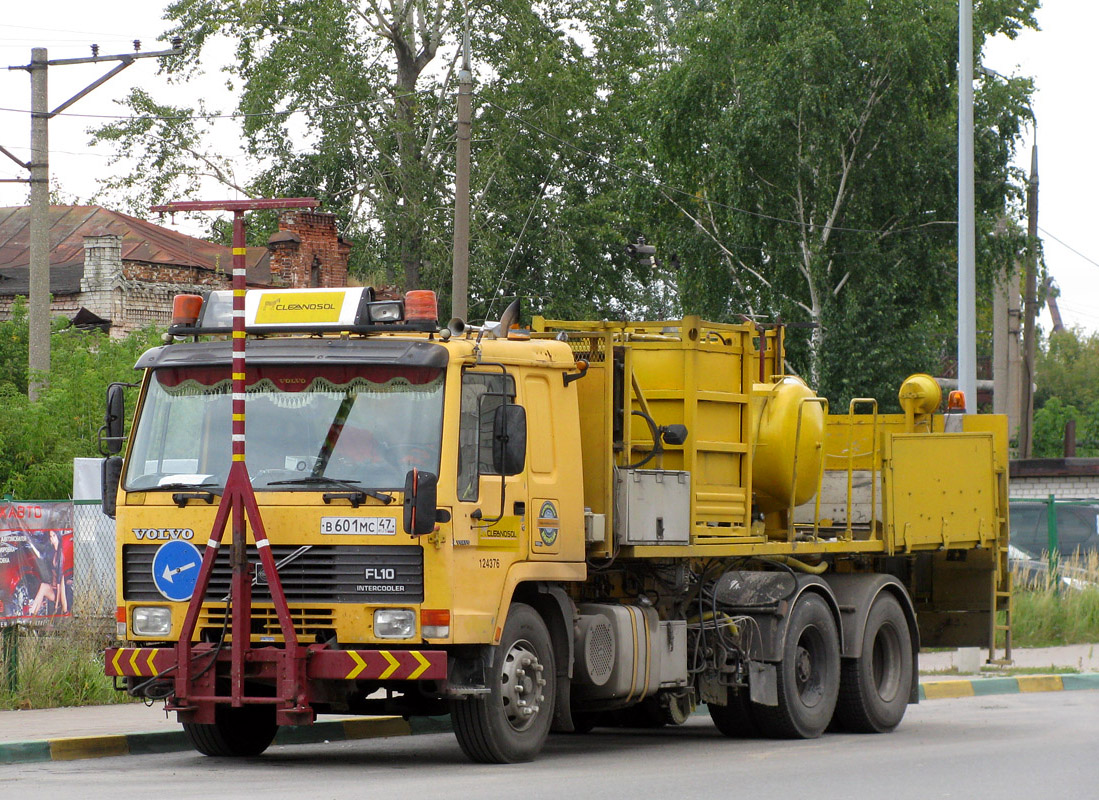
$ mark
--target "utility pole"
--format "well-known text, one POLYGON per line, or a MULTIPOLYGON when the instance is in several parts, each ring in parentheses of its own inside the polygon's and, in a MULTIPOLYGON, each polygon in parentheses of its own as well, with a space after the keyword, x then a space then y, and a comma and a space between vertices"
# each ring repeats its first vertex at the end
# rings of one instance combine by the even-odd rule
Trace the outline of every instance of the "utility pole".
POLYGON ((959 0, 959 32, 958 165, 958 338, 957 347, 958 369, 958 387, 964 392, 967 413, 977 412, 976 369, 976 319, 974 189, 973 99, 972 0, 959 0))
MULTIPOLYGON (((29 341, 28 354, 29 376, 28 395, 32 401, 38 399, 50 370, 49 188, 48 137, 48 121, 134 62, 138 58, 159 57, 182 54, 179 38, 173 40, 173 49, 141 53, 139 40, 134 41, 134 53, 99 56, 98 45, 92 45, 92 57, 48 60, 47 48, 32 48, 30 64, 21 66, 10 66, 9 70, 21 69, 29 72, 31 79, 31 160, 23 166, 30 171, 29 294, 28 312, 29 322, 29 341), (48 101, 48 67, 100 62, 115 61, 122 62, 50 112, 48 101)), ((5 154, 20 164, 7 150, 5 154)))
POLYGON ((1037 270, 1038 250, 1037 246, 1038 232, 1038 154, 1036 140, 1032 147, 1031 170, 1027 185, 1027 209, 1028 225, 1026 275, 1024 306, 1024 363, 1022 375, 1019 439, 1019 458, 1028 458, 1032 457, 1033 433, 1033 415, 1034 371, 1036 351, 1035 334, 1035 323, 1037 312, 1037 270))
POLYGON ((29 352, 28 395, 32 401, 37 400, 50 369, 49 205, 47 52, 46 48, 32 48, 30 70, 31 84, 31 134, 30 187, 29 298, 28 311, 29 333, 29 352))
MULTIPOLYGON (((996 279, 994 293, 994 388, 993 399, 994 413, 1008 415, 1008 438, 1018 443, 1021 395, 1021 359, 1020 355, 1021 303, 1021 260, 1013 257, 1009 268, 996 279)), ((1006 236, 1008 227, 1006 220, 1001 218, 997 226, 997 235, 1006 236)))
POLYGON ((468 312, 468 286, 470 214, 471 129, 472 117, 472 93, 473 87, 470 60, 468 17, 463 42, 463 61, 459 74, 459 89, 457 103, 457 125, 454 222, 452 289, 452 304, 451 317, 466 321, 468 312))

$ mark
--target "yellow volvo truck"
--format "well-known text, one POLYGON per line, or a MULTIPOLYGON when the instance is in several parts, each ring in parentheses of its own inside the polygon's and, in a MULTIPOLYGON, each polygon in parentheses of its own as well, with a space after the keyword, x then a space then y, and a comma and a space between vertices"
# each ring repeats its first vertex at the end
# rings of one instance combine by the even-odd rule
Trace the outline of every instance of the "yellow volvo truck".
POLYGON ((250 290, 246 298, 245 452, 250 500, 243 513, 221 508, 232 456, 231 292, 182 297, 166 343, 140 357, 143 376, 130 436, 123 440, 122 386, 108 389, 104 506, 117 517, 118 646, 106 652, 106 672, 133 695, 166 700, 198 750, 209 755, 255 755, 270 745, 279 725, 309 724, 322 714, 450 715, 458 743, 474 762, 513 762, 534 758, 550 731, 583 732, 596 725, 679 725, 701 704, 724 734, 811 738, 833 725, 849 731, 890 732, 917 698, 919 646, 992 645, 1011 602, 1007 563, 1007 436, 1003 417, 938 412, 941 391, 933 379, 917 374, 900 387, 901 415, 880 414, 873 400, 857 401, 839 415, 798 378, 784 374, 782 327, 709 323, 693 317, 663 322, 571 322, 540 319, 522 331, 512 308, 498 325, 439 327, 430 292, 387 301, 358 289, 250 290))

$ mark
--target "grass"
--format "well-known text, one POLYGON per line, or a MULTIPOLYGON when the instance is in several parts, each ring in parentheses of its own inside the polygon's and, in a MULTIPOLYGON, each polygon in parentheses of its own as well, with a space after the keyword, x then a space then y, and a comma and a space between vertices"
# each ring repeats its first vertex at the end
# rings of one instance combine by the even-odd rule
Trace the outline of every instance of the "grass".
POLYGON ((8 664, 0 664, 0 709, 23 709, 106 704, 131 701, 127 694, 113 690, 112 680, 103 674, 102 650, 113 637, 113 621, 74 618, 57 620, 48 627, 20 627, 18 631, 18 680, 13 692, 8 684, 8 664))
POLYGON ((1042 647, 1099 642, 1099 554, 1092 553, 1088 556, 1062 560, 1062 574, 1077 579, 1073 587, 1049 579, 1048 575, 1027 576, 1017 573, 1015 577, 1013 627, 1013 647, 1042 647))
MULTIPOLYGON (((1052 666, 1044 667, 1003 667, 982 665, 977 677, 1033 675, 1079 674, 1080 670, 1076 668, 1052 666)), ((921 670, 919 675, 926 676, 957 677, 963 676, 974 677, 971 673, 963 673, 955 666, 932 670, 921 670)))

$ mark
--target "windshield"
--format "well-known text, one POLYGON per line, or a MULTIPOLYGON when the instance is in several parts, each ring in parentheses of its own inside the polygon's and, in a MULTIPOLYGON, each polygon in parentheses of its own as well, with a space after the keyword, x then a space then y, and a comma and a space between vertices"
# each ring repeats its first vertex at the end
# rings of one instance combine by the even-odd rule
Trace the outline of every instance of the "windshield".
MULTIPOLYGON (((288 491, 339 489, 339 481, 355 488, 393 490, 403 488, 406 472, 413 467, 438 473, 442 418, 444 373, 438 368, 358 365, 322 366, 248 366, 246 386, 246 462, 255 490, 288 491)), ((123 486, 130 491, 187 488, 215 488, 224 486, 231 461, 231 381, 227 367, 160 368, 154 372, 136 430, 123 486)))

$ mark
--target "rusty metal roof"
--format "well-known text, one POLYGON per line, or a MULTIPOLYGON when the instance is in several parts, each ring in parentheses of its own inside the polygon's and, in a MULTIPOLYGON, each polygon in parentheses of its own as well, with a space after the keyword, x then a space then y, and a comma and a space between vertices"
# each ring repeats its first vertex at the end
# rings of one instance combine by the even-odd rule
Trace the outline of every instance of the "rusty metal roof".
MULTIPOLYGON (((122 237, 122 260, 142 263, 194 267, 230 274, 231 254, 229 248, 170 230, 150 222, 96 206, 51 206, 49 238, 52 293, 63 294, 78 292, 83 270, 85 235, 115 234, 122 237)), ((29 208, 23 207, 0 207, 0 296, 27 293, 29 256, 29 208)), ((250 284, 266 284, 270 281, 269 254, 265 247, 250 247, 246 257, 248 272, 247 279, 250 284)))

